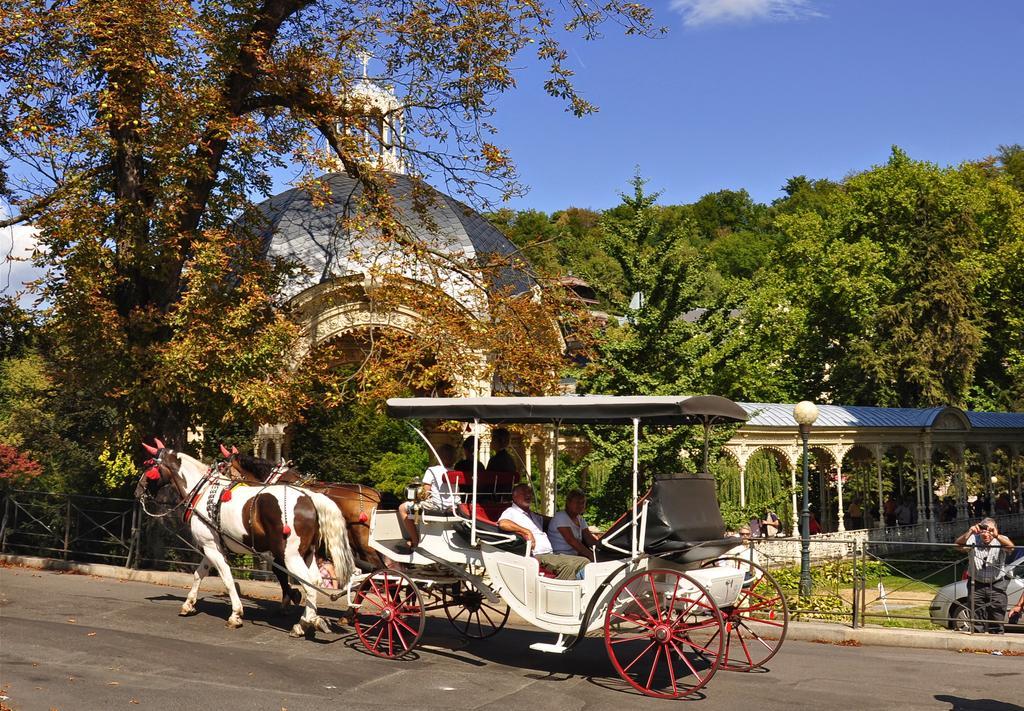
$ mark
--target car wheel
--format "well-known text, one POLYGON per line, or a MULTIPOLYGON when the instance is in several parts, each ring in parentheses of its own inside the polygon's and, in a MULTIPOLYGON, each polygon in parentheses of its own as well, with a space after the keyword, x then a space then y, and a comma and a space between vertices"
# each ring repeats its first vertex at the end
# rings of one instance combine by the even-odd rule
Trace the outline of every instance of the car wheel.
POLYGON ((965 601, 961 601, 961 603, 951 605, 950 612, 950 616, 952 620, 950 623, 950 628, 956 631, 967 632, 971 631, 971 625, 970 614, 965 601))

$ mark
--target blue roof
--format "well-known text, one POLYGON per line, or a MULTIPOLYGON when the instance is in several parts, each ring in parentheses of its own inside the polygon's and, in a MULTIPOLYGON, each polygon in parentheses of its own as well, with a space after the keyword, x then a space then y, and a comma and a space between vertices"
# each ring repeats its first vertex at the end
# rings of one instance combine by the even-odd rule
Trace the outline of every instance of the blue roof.
POLYGON ((967 411, 966 414, 973 428, 1024 428, 1024 413, 986 412, 967 411))
MULTIPOLYGON (((939 414, 949 408, 943 407, 921 408, 890 408, 859 406, 818 405, 819 415, 814 427, 847 427, 922 428, 932 426, 939 414)), ((738 403, 750 416, 745 426, 798 427, 793 415, 794 404, 782 403, 738 403)), ((1024 428, 1024 413, 968 412, 964 413, 970 422, 972 428, 1024 428)))

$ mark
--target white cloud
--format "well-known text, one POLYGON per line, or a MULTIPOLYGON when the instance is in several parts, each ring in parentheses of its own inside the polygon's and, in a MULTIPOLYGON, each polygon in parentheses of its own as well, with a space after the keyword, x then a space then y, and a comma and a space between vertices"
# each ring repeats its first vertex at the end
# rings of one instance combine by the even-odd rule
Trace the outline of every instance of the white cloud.
POLYGON ((671 8, 683 15, 683 23, 688 27, 696 27, 704 25, 767 20, 790 20, 811 17, 820 17, 824 15, 814 8, 811 0, 671 0, 671 8))
POLYGON ((19 301, 23 307, 28 307, 35 301, 35 296, 24 294, 25 289, 24 284, 41 276, 42 272, 33 266, 30 260, 36 244, 36 229, 24 224, 0 229, 0 295, 10 296, 21 295, 19 301))

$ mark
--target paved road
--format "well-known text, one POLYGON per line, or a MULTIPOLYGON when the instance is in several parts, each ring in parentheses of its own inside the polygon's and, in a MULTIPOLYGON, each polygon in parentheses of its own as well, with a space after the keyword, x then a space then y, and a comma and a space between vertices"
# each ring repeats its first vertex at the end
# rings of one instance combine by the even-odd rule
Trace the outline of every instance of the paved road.
POLYGON ((855 648, 791 641, 763 674, 718 673, 698 701, 661 701, 638 696, 613 675, 600 640, 588 640, 564 657, 529 651, 528 643, 544 637, 511 628, 492 640, 468 644, 453 634, 444 619, 428 619, 425 645, 411 661, 380 660, 361 652, 352 633, 321 635, 317 641, 293 640, 285 632, 293 621, 277 618, 269 601, 247 601, 246 624, 241 630, 226 630, 227 598, 207 595, 194 617, 177 618, 184 589, 14 568, 0 569, 0 686, 11 710, 202 709, 292 711, 331 709, 486 709, 546 711, 661 708, 784 709, 987 709, 991 711, 1021 711, 1024 700, 1024 658, 878 647, 855 648))

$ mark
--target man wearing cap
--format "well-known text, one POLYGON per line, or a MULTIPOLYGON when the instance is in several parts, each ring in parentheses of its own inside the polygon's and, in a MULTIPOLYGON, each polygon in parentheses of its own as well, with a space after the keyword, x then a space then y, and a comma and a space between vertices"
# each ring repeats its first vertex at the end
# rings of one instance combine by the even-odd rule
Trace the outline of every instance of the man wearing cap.
POLYGON ((969 567, 968 590, 973 603, 974 631, 978 633, 987 632, 1001 635, 1004 631, 1003 624, 1006 614, 1008 579, 1006 575, 1005 565, 1008 554, 1013 552, 1015 544, 1006 536, 999 534, 996 521, 991 518, 984 518, 955 540, 955 544, 968 555, 969 567))

